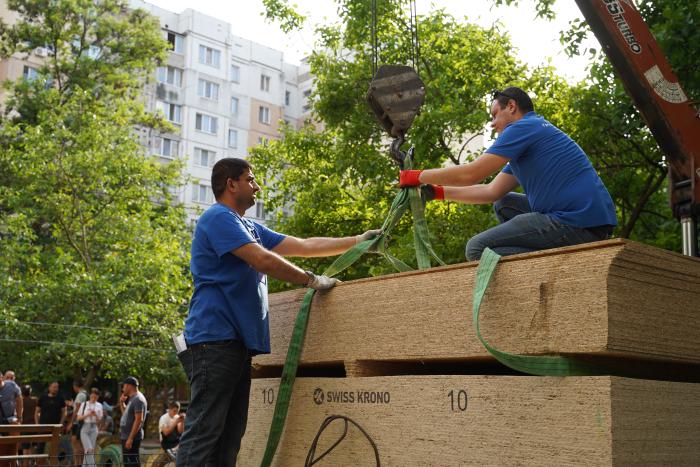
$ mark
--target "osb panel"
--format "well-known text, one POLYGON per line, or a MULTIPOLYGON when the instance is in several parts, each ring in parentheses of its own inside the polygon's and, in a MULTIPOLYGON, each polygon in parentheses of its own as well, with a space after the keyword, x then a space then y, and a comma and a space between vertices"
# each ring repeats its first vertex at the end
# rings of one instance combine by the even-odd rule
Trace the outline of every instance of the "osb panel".
MULTIPOLYGON (((611 412, 610 377, 567 378, 493 376, 443 376, 411 377, 345 378, 297 378, 284 432, 273 466, 302 465, 312 441, 325 417, 332 415, 348 416, 364 428, 377 445, 382 466, 538 465, 612 465, 613 447, 611 412)), ((259 466, 265 446, 278 386, 278 379, 253 380, 248 426, 239 458, 239 466, 259 466)), ((322 466, 375 466, 373 450, 358 430, 351 427, 345 440, 317 465, 322 466)), ((316 453, 321 454, 342 434, 343 422, 336 421, 322 434, 316 453)))
MULTIPOLYGON (((481 318, 482 335, 492 344, 502 350, 524 354, 561 353, 602 354, 609 353, 631 357, 671 359, 683 362, 700 362, 700 260, 630 242, 613 240, 504 258, 501 262, 482 305, 481 318)), ((479 358, 488 355, 475 335, 471 322, 472 296, 477 263, 473 262, 422 271, 391 275, 342 283, 330 292, 316 294, 312 307, 301 364, 363 360, 413 360, 479 358)), ((304 291, 299 290, 270 295, 272 354, 254 358, 258 365, 282 365, 292 328, 304 291)))

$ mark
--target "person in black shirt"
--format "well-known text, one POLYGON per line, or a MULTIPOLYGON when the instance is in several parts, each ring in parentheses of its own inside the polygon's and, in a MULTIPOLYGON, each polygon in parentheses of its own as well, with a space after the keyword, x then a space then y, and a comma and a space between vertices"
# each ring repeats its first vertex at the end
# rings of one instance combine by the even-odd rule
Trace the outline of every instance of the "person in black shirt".
MULTIPOLYGON (((66 405, 64 399, 59 393, 59 383, 55 381, 49 384, 47 393, 42 395, 38 400, 34 415, 35 423, 42 424, 63 424, 66 418, 66 405)), ((44 443, 38 443, 37 452, 42 453, 44 450, 44 443)))

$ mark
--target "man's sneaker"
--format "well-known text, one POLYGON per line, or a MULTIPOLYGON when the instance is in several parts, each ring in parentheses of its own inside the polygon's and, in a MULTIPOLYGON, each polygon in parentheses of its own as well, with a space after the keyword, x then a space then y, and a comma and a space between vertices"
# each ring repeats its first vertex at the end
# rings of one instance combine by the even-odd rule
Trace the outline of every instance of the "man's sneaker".
POLYGON ((176 460, 177 452, 177 447, 175 448, 171 448, 166 450, 167 454, 171 457, 172 460, 176 460))

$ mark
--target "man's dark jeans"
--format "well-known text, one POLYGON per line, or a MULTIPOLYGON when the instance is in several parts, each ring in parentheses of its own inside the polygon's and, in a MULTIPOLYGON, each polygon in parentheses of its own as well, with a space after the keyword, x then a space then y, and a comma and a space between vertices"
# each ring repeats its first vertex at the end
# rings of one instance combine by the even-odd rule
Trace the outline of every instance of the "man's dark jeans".
POLYGON ((127 449, 125 445, 126 440, 121 440, 122 453, 123 461, 125 467, 140 467, 139 449, 141 442, 141 438, 133 441, 131 448, 127 449))
POLYGON ((205 343, 192 346, 178 356, 190 383, 191 396, 185 419, 185 430, 180 441, 176 463, 178 467, 199 467, 207 464, 222 467, 236 465, 236 459, 247 423, 251 378, 251 359, 245 347, 239 340, 215 343, 205 343))
POLYGON ((466 247, 466 256, 469 261, 478 260, 487 246, 499 255, 504 256, 603 240, 607 238, 612 230, 612 226, 600 226, 600 228, 579 228, 562 223, 544 214, 531 211, 526 195, 512 192, 507 194, 500 200, 494 203, 494 211, 501 224, 476 235, 469 240, 466 247))

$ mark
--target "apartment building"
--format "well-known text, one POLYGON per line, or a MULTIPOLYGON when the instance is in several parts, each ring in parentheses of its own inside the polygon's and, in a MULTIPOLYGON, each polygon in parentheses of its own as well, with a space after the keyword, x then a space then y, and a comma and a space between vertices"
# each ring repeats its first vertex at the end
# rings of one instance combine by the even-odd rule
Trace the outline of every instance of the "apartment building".
MULTIPOLYGON (((143 97, 148 110, 161 112, 175 127, 175 132, 162 134, 149 129, 141 129, 140 140, 149 152, 164 163, 177 159, 184 160, 187 183, 175 194, 187 208, 190 221, 196 221, 198 215, 214 202, 210 184, 211 169, 215 162, 224 157, 247 157, 250 148, 279 137, 279 125, 282 120, 296 128, 310 109, 309 98, 312 80, 305 62, 299 66, 284 62, 283 52, 234 35, 230 24, 191 9, 178 13, 166 10, 140 0, 130 0, 130 7, 144 9, 159 18, 163 35, 171 45, 170 55, 145 86, 143 97)), ((32 77, 46 55, 41 48, 27 58, 19 55, 0 62, 0 81, 32 77)), ((267 218, 261 201, 245 214, 262 222, 267 218)), ((0 0, 0 16, 7 22, 13 22, 17 16, 8 10, 4 0, 0 0)))

